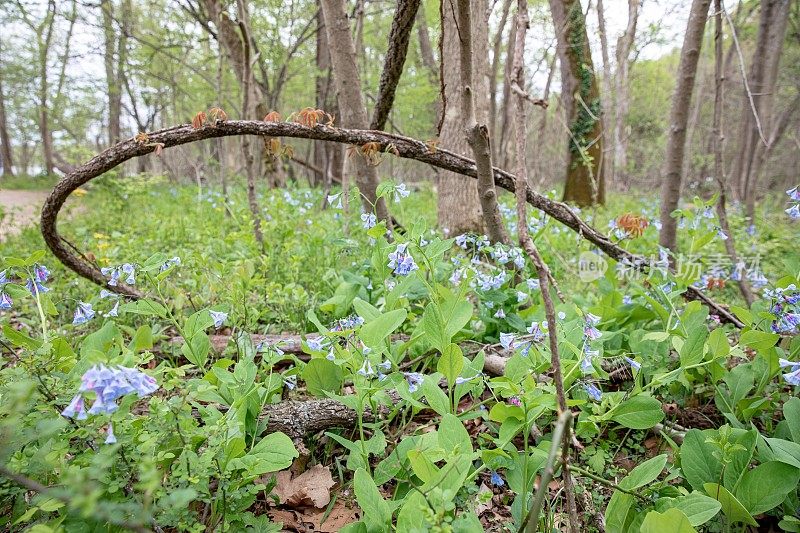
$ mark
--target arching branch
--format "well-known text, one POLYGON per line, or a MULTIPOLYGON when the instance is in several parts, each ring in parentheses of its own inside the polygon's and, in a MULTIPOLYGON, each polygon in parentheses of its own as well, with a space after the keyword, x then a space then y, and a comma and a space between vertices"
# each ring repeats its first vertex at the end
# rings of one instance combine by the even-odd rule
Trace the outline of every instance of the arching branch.
MULTIPOLYGON (((375 143, 380 149, 403 158, 415 160, 474 179, 477 175, 474 161, 443 149, 432 149, 425 142, 394 134, 370 130, 355 130, 331 127, 321 124, 311 128, 288 122, 236 121, 223 121, 196 129, 186 124, 149 133, 146 140, 130 139, 119 143, 102 152, 67 175, 56 185, 44 204, 41 220, 41 230, 46 243, 56 257, 67 266, 83 277, 116 292, 134 297, 143 296, 136 289, 121 284, 114 287, 107 286, 108 281, 96 267, 75 255, 60 237, 57 230, 57 216, 68 196, 79 187, 130 159, 146 155, 157 150, 217 137, 249 135, 311 139, 361 146, 367 143, 375 143)), ((578 217, 567 204, 550 199, 529 189, 526 195, 528 203, 570 228, 617 262, 626 258, 632 263, 646 267, 646 260, 623 249, 578 217)), ((700 300, 724 321, 743 327, 742 323, 730 312, 693 287, 686 290, 686 298, 700 300)), ((503 170, 494 168, 495 185, 515 193, 515 176, 503 170)))

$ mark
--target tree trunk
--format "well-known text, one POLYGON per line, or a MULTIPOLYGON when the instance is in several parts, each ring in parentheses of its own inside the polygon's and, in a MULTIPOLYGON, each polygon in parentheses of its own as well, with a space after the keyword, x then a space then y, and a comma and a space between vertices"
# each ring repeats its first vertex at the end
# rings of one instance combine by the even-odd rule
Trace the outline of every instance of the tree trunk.
MULTIPOLYGON (((489 135, 493 142, 493 147, 492 156, 494 160, 500 161, 500 151, 501 143, 496 141, 500 138, 497 134, 497 87, 501 53, 503 41, 503 36, 510 9, 511 0, 503 0, 501 16, 494 39, 492 49, 492 59, 489 80, 489 135)), ((508 39, 513 40, 515 33, 515 29, 512 24, 508 39)), ((512 62, 511 56, 506 56, 506 65, 512 62)))
POLYGON ((603 132, 603 147, 602 160, 600 169, 601 177, 607 185, 615 182, 615 170, 616 166, 615 159, 614 133, 616 129, 617 118, 616 103, 616 96, 612 88, 612 80, 608 41, 605 23, 605 17, 603 0, 597 0, 596 7, 598 22, 598 30, 601 46, 601 55, 603 63, 603 76, 601 80, 601 93, 603 104, 602 116, 604 125, 603 132))
MULTIPOLYGON (((329 46, 334 79, 336 86, 342 127, 365 129, 369 127, 369 121, 361 90, 360 79, 356 62, 356 52, 345 7, 344 0, 321 0, 329 46)), ((361 154, 354 154, 354 168, 364 210, 368 212, 374 211, 379 219, 389 221, 388 210, 385 201, 377 198, 378 177, 376 167, 372 165, 361 154)))
MULTIPOLYGON (((441 4, 442 33, 440 39, 444 109, 440 139, 442 147, 461 155, 469 154, 469 147, 464 133, 461 107, 459 38, 456 18, 456 6, 444 1, 441 4)), ((484 227, 476 181, 466 182, 457 174, 450 172, 442 172, 439 177, 438 194, 438 222, 445 234, 453 236, 467 232, 484 233, 484 227)), ((482 35, 485 43, 486 32, 481 32, 479 28, 487 26, 484 20, 485 6, 484 0, 477 0, 474 9, 476 16, 471 20, 472 32, 479 41, 482 35)), ((473 47, 472 66, 478 80, 482 79, 481 73, 486 72, 479 64, 486 61, 485 51, 488 43, 481 46, 477 41, 473 47)), ((476 116, 479 121, 486 116, 480 104, 476 104, 476 116)))
POLYGON ((504 68, 504 82, 502 96, 502 106, 500 115, 502 125, 499 132, 499 136, 493 138, 498 146, 498 161, 502 163, 502 168, 508 168, 511 162, 509 146, 512 138, 511 134, 512 120, 512 95, 510 90, 513 65, 513 61, 509 61, 508 58, 513 58, 515 53, 517 27, 516 26, 518 17, 514 17, 511 21, 511 25, 506 54, 507 59, 504 68))
MULTIPOLYGON (((431 44, 424 6, 423 4, 418 10, 416 23, 420 52, 422 63, 428 71, 428 76, 433 86, 440 86, 439 76, 440 77, 439 67, 433 53, 433 49, 431 44)), ((437 98, 433 107, 434 127, 437 131, 441 120, 442 105, 442 101, 437 98)))
POLYGON ((743 104, 743 132, 739 147, 739 155, 736 168, 737 176, 745 203, 747 216, 751 221, 754 216, 757 185, 757 168, 760 151, 769 139, 765 139, 772 127, 772 111, 776 86, 778 69, 789 15, 789 0, 762 0, 761 5, 761 15, 756 49, 753 58, 751 79, 749 85, 752 96, 752 107, 743 104), (760 122, 760 130, 755 118, 753 113, 757 114, 760 122))
MULTIPOLYGON (((2 176, 7 177, 14 176, 13 167, 13 157, 10 137, 7 122, 7 118, 5 104, 5 96, 2 83, 2 71, 0 71, 0 161, 2 161, 2 176)), ((2 54, 2 49, 0 49, 0 54, 2 54)))
POLYGON ((668 137, 661 188, 661 207, 660 220, 662 226, 659 237, 659 245, 674 251, 676 247, 676 235, 677 221, 670 215, 678 206, 681 192, 683 160, 685 151, 686 130, 704 30, 711 0, 693 0, 680 57, 678 75, 671 106, 668 137))
MULTIPOLYGON (((115 144, 121 140, 121 116, 122 90, 121 75, 125 60, 126 37, 124 31, 118 35, 114 28, 114 6, 112 0, 101 0, 100 5, 102 13, 104 37, 104 63, 106 79, 108 106, 108 140, 109 146, 115 144)), ((122 20, 129 20, 127 13, 126 2, 122 4, 122 20)))
POLYGON ((613 138, 614 145, 615 175, 626 175, 627 169, 627 153, 629 132, 626 124, 630 103, 630 83, 629 79, 630 59, 630 54, 635 38, 639 10, 640 0, 628 0, 628 22, 624 32, 618 39, 615 53, 617 66, 615 82, 616 111, 613 138))
POLYGON ((594 71, 583 11, 579 0, 549 0, 557 37, 562 76, 562 94, 567 120, 569 153, 564 192, 564 200, 584 206, 605 202, 605 186, 600 168, 603 150, 602 137, 601 104, 597 81, 594 71))
POLYGON ((52 174, 55 168, 55 163, 52 134, 50 127, 48 95, 49 91, 48 67, 47 63, 55 24, 56 5, 54 0, 49 0, 47 9, 47 13, 38 34, 39 72, 39 127, 42 144, 44 168, 47 174, 52 174))
MULTIPOLYGON (((330 58, 323 14, 321 8, 317 10, 316 55, 316 62, 317 72, 315 82, 316 108, 333 112, 328 108, 329 100, 328 96, 331 81, 330 66, 330 58)), ((329 174, 326 170, 328 165, 328 144, 320 141, 313 142, 314 150, 314 164, 318 170, 313 173, 314 179, 312 185, 322 185, 329 189, 329 174)))

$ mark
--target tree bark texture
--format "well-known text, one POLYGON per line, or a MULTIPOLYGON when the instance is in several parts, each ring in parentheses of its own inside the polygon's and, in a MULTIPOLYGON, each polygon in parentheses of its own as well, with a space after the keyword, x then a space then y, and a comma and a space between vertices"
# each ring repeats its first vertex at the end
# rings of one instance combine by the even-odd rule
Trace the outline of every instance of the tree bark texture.
MULTIPOLYGON (((0 72, 0 159, 3 169, 2 176, 7 177, 14 176, 13 167, 13 154, 8 126, 5 104, 5 95, 2 82, 2 72, 0 72)), ((0 54, 2 54, 2 49, 0 49, 0 54)))
POLYGON ((579 0, 549 0, 557 38, 562 77, 562 98, 565 109, 568 132, 568 159, 563 200, 573 202, 581 207, 605 202, 605 186, 600 167, 603 152, 601 110, 601 103, 598 85, 594 70, 583 11, 579 0))
POLYGON ((676 251, 676 238, 677 220, 670 215, 677 208, 681 193, 683 164, 685 151, 687 127, 691 102, 704 31, 711 0, 693 0, 679 60, 678 76, 671 104, 667 145, 665 159, 662 173, 660 222, 662 226, 659 237, 659 245, 672 251, 676 251))

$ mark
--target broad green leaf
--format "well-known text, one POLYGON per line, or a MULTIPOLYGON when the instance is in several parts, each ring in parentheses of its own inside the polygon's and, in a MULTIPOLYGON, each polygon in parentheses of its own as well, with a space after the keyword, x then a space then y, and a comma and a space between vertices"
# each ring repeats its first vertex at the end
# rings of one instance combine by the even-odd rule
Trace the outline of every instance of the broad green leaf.
POLYGON ((774 438, 766 438, 765 440, 769 445, 769 452, 765 451, 760 451, 763 461, 765 454, 767 459, 782 462, 800 469, 800 444, 782 439, 774 438))
POLYGON ((750 330, 743 333, 740 338, 740 343, 750 347, 758 351, 766 350, 774 346, 780 337, 778 334, 764 332, 756 330, 750 330))
POLYGON ((758 515, 768 511, 781 504, 789 492, 796 490, 800 479, 800 469, 778 461, 769 461, 745 473, 736 492, 737 498, 751 515, 758 515))
POLYGON ((625 427, 633 429, 648 429, 653 427, 663 419, 664 415, 660 402, 656 399, 648 395, 640 394, 622 402, 613 412, 612 420, 620 424, 625 427))
POLYGON ((473 450, 470 438, 468 433, 462 422, 452 414, 448 413, 443 415, 437 431, 439 446, 445 450, 449 455, 466 454, 471 454, 473 450))
POLYGON ((620 487, 627 490, 634 490, 642 487, 657 479, 666 464, 667 458, 667 454, 662 454, 646 461, 633 469, 619 484, 620 487))
POLYGON ((464 366, 464 359, 463 354, 458 345, 452 343, 447 345, 441 355, 437 364, 437 371, 443 374, 450 386, 454 386, 456 378, 458 378, 464 366))
POLYGON ((698 491, 694 491, 688 495, 680 498, 676 501, 674 506, 685 514, 692 526, 698 526, 703 524, 715 516, 721 509, 721 504, 716 500, 698 491))
POLYGON ((165 307, 161 303, 147 299, 141 299, 136 301, 126 303, 120 306, 119 311, 124 312, 149 316, 156 316, 160 318, 167 318, 168 313, 165 307))
POLYGON ((382 351, 383 343, 389 336, 393 332, 405 321, 407 314, 406 309, 398 309, 383 314, 365 323, 359 332, 359 336, 366 346, 376 351, 382 351))
POLYGON ((709 335, 707 327, 703 324, 699 324, 689 331, 689 334, 680 351, 680 358, 681 366, 684 367, 696 364, 702 361, 705 343, 709 335))
POLYGON ((248 476, 258 476, 265 473, 278 471, 289 467, 299 454, 288 436, 281 432, 274 432, 261 439, 245 456, 231 460, 228 464, 228 470, 242 469, 246 471, 248 476))
POLYGON ((680 449, 681 468, 685 478, 695 490, 702 490, 705 484, 720 479, 722 465, 714 455, 715 448, 709 443, 704 442, 707 437, 716 434, 711 430, 702 431, 695 429, 691 429, 686 434, 680 449))
POLYGON ((364 513, 364 518, 368 531, 386 531, 390 525, 391 517, 391 512, 387 503, 381 495, 375 483, 368 473, 363 469, 359 469, 355 472, 354 479, 354 491, 359 505, 364 513))
POLYGON ((412 449, 407 452, 407 456, 411 465, 414 474, 418 477, 425 483, 431 480, 436 475, 439 470, 423 451, 412 449))
POLYGON ((724 514, 733 523, 739 522, 754 526, 758 525, 754 519, 741 503, 724 487, 715 483, 705 483, 703 487, 706 493, 713 498, 717 499, 720 503, 724 514))
POLYGON ((605 512, 606 533, 624 533, 632 517, 632 510, 635 500, 633 496, 618 491, 614 491, 605 512))
POLYGON ((726 335, 724 329, 720 327, 712 331, 708 338, 707 343, 710 353, 716 358, 726 357, 730 351, 730 346, 726 335))
POLYGON ((302 379, 306 384, 307 389, 309 393, 315 396, 322 397, 326 396, 326 392, 339 393, 343 382, 343 372, 341 368, 333 362, 323 358, 312 358, 306 365, 301 374, 302 379))
POLYGON ((800 398, 795 397, 788 400, 783 406, 783 414, 790 431, 793 441, 800 445, 800 398))
POLYGON ((360 298, 355 298, 353 301, 353 306, 357 314, 366 321, 372 320, 376 318, 381 314, 380 310, 375 307, 371 304, 365 301, 360 298))
POLYGON ((697 532, 692 526, 687 516, 680 510, 676 508, 672 508, 662 513, 655 511, 650 511, 645 517, 640 528, 640 533, 692 533, 697 532))
POLYGON ((449 400, 446 394, 440 389, 438 382, 438 377, 430 375, 426 375, 420 388, 427 400, 429 406, 440 415, 444 415, 450 412, 451 409, 449 400))

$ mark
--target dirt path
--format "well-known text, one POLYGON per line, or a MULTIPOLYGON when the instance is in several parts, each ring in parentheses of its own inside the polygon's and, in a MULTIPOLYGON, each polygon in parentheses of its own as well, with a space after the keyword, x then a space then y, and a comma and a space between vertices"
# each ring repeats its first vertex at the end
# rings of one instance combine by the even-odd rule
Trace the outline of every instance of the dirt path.
POLYGON ((2 210, 0 225, 0 242, 11 236, 19 234, 24 228, 38 223, 42 205, 50 191, 10 190, 0 190, 0 206, 2 210))

